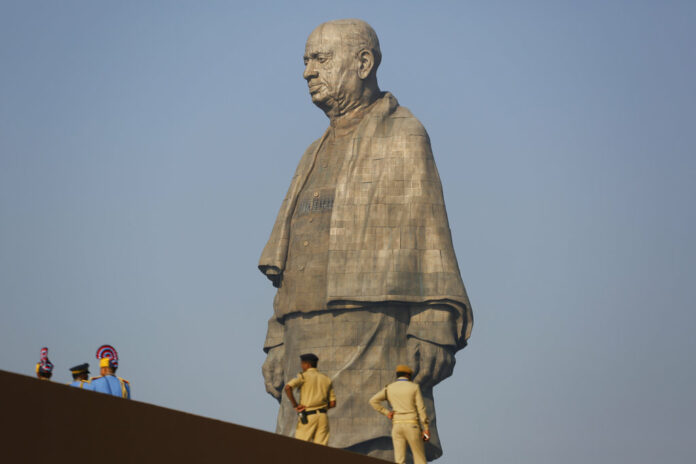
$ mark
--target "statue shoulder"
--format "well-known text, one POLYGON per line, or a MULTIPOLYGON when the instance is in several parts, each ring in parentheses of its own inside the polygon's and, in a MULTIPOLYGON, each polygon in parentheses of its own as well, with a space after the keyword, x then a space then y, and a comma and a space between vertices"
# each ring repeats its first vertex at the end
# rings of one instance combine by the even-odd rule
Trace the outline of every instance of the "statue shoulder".
POLYGON ((311 153, 312 154, 317 148, 323 138, 323 134, 322 136, 313 141, 306 149, 304 154, 306 155, 311 153))
POLYGON ((394 135, 411 136, 420 136, 427 137, 427 133, 423 125, 418 118, 415 117, 407 107, 399 106, 389 117, 392 121, 392 128, 394 135))

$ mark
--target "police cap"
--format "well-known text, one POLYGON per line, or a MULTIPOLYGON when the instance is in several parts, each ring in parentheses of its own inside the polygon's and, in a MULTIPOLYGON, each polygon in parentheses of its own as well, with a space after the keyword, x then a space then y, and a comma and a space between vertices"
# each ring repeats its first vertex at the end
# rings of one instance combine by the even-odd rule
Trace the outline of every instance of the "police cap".
POLYGON ((90 373, 89 369, 89 365, 88 363, 84 363, 70 368, 71 373, 75 375, 80 374, 88 374, 90 373))
POLYGON ((301 354, 300 357, 301 361, 306 361, 312 363, 317 363, 319 359, 315 354, 311 353, 301 354))
POLYGON ((405 365, 401 364, 403 365, 397 365, 396 368, 396 372, 399 373, 404 373, 410 375, 414 374, 413 373, 413 371, 409 366, 405 365))

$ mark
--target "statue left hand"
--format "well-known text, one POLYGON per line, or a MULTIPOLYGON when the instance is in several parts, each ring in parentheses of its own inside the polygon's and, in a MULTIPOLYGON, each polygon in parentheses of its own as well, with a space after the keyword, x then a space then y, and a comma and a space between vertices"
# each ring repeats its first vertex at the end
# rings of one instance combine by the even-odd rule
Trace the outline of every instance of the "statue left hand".
POLYGON ((424 388, 431 388, 452 374, 456 360, 453 349, 449 347, 432 343, 413 337, 409 337, 407 341, 407 349, 409 360, 414 371, 413 380, 424 388))

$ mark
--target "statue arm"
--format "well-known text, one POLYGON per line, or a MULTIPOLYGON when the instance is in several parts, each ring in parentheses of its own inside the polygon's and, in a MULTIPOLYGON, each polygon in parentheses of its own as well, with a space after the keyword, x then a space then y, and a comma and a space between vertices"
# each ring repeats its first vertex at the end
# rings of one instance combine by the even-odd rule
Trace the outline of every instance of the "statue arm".
POLYGON ((282 280, 282 270, 276 266, 268 265, 260 265, 259 268, 262 273, 271 281, 274 287, 279 288, 282 280))
POLYGON ((461 324, 459 320, 462 316, 452 305, 446 304, 426 304, 422 305, 414 305, 411 310, 408 332, 409 336, 440 345, 445 346, 449 346, 455 349, 459 344, 458 328, 461 324))
POLYGON ((281 345, 283 345, 284 341, 284 325, 274 316, 268 320, 267 332, 266 337, 263 348, 264 352, 268 354, 271 350, 281 345))
POLYGON ((259 261, 258 268, 272 283, 274 287, 279 288, 282 282, 282 278, 286 260, 290 233, 289 228, 291 216, 294 210, 297 197, 312 166, 319 146, 328 133, 328 129, 323 136, 308 147, 301 159, 296 170, 276 218, 270 237, 263 250, 259 261))

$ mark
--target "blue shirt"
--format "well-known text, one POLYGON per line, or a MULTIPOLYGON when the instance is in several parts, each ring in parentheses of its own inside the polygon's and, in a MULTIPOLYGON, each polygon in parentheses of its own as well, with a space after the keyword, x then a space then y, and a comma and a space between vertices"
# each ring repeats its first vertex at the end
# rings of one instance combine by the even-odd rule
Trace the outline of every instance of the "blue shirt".
POLYGON ((68 385, 70 386, 92 391, 94 389, 93 388, 89 381, 81 380, 74 380, 73 382, 68 385))
POLYGON ((130 399, 130 386, 128 381, 112 375, 106 375, 108 376, 99 377, 92 379, 91 384, 93 391, 108 394, 114 396, 126 398, 130 399))

